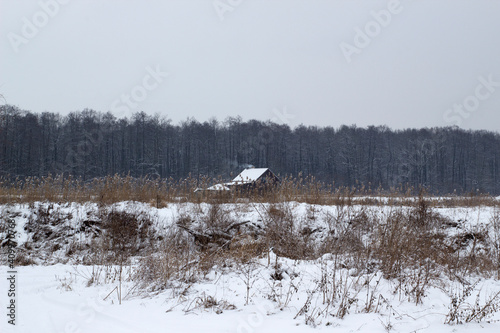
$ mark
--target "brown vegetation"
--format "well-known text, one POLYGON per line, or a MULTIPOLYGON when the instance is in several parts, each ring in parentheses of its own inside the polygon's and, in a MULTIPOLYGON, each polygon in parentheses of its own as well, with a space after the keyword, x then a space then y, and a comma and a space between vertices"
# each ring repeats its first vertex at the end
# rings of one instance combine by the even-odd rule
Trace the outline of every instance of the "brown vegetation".
MULTIPOLYGON (((198 178, 190 177, 181 180, 167 179, 135 178, 128 176, 109 176, 88 181, 84 181, 80 178, 53 176, 43 177, 29 177, 12 181, 6 178, 0 178, 0 203, 30 203, 38 201, 57 202, 94 202, 104 205, 124 201, 136 201, 148 203, 155 207, 160 208, 171 202, 206 202, 216 199, 222 202, 238 202, 244 199, 257 202, 265 202, 276 203, 294 201, 325 205, 377 205, 412 206, 422 189, 416 189, 402 185, 398 187, 385 190, 381 188, 373 189, 361 185, 356 187, 337 187, 333 184, 328 184, 318 181, 313 177, 283 177, 280 187, 274 187, 263 190, 258 185, 254 190, 246 191, 207 191, 195 192, 199 188, 206 188, 213 184, 222 183, 221 179, 198 178)), ((427 204, 434 207, 455 207, 496 206, 500 204, 496 198, 486 194, 473 193, 463 196, 459 196, 452 194, 439 197, 427 197, 427 204)))

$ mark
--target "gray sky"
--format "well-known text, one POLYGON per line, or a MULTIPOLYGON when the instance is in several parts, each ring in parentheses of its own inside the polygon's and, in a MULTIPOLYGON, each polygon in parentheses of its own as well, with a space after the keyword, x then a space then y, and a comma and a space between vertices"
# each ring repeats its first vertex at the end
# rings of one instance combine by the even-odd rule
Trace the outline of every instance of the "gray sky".
POLYGON ((176 123, 191 116, 202 122, 214 116, 219 120, 239 115, 244 119, 272 120, 294 126, 300 124, 338 127, 342 125, 387 125, 394 128, 458 125, 465 128, 500 130, 500 0, 403 0, 399 1, 313 0, 68 0, 42 0, 38 1, 0 0, 0 92, 8 103, 36 112, 49 111, 65 114, 86 108, 113 112, 118 116, 127 116, 136 111, 162 114, 176 123))

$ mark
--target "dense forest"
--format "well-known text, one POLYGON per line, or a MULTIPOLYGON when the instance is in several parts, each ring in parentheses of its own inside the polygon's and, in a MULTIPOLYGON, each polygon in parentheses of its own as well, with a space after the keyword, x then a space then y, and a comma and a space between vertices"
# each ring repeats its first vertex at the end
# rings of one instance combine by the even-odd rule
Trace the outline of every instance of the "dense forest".
POLYGON ((349 186, 363 184, 372 188, 381 187, 385 189, 402 185, 425 186, 435 193, 466 193, 479 191, 500 194, 500 134, 494 132, 465 130, 455 127, 393 130, 384 126, 361 128, 354 126, 329 127, 301 126, 292 129, 287 125, 254 120, 244 121, 240 118, 228 118, 223 121, 213 119, 202 123, 190 118, 176 125, 158 115, 152 116, 142 112, 134 114, 129 118, 117 118, 110 113, 102 113, 87 109, 64 116, 47 112, 40 114, 22 110, 14 106, 6 105, 0 107, 0 177, 41 176, 59 174, 78 176, 85 180, 113 174, 180 179, 190 175, 228 178, 250 164, 259 167, 269 167, 279 175, 311 175, 321 181, 349 186))

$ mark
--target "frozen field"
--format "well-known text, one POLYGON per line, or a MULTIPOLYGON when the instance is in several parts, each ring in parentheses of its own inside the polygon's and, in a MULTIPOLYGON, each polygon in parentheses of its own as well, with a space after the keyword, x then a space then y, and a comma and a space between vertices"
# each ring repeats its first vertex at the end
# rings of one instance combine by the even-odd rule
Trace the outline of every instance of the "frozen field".
MULTIPOLYGON (((133 212, 151 221, 150 244, 164 242, 182 218, 189 216, 192 231, 206 223, 212 208, 209 204, 171 204, 159 210, 144 204, 127 202, 104 208, 93 204, 46 204, 0 206, 2 220, 14 219, 17 245, 15 251, 28 265, 15 264, 15 296, 8 297, 9 286, 8 247, 3 241, 0 291, 3 311, 2 332, 314 332, 319 331, 364 332, 498 332, 500 328, 500 282, 494 270, 479 269, 471 263, 468 268, 452 270, 445 268, 406 267, 398 277, 386 276, 375 259, 366 259, 368 264, 361 269, 353 255, 324 253, 314 258, 292 260, 267 249, 263 254, 248 261, 221 261, 196 273, 196 277, 189 280, 173 277, 167 283, 145 282, 137 277, 144 269, 145 250, 130 258, 120 267, 116 264, 90 262, 94 241, 109 231, 88 221, 96 221, 103 210, 133 212), (13 298, 15 302, 15 326, 8 323, 8 306, 13 298), (41 230, 33 225, 40 222, 44 211, 48 219, 41 230)), ((354 223, 361 214, 383 226, 396 209, 411 214, 411 207, 367 206, 318 206, 292 202, 282 204, 279 208, 294 217, 299 235, 308 227, 308 242, 320 246, 342 231, 359 228, 354 223)), ((443 224, 434 228, 451 246, 459 241, 457 255, 469 258, 496 257, 494 219, 495 211, 493 207, 432 208, 433 214, 439 215, 443 224)), ((270 211, 269 204, 220 204, 220 213, 230 221, 243 222, 256 228, 265 228, 270 211)), ((366 232, 357 234, 362 246, 369 248, 369 235, 377 231, 364 227, 366 232)), ((9 225, 2 228, 2 241, 7 237, 9 225)), ((238 230, 238 235, 253 229, 238 230)))

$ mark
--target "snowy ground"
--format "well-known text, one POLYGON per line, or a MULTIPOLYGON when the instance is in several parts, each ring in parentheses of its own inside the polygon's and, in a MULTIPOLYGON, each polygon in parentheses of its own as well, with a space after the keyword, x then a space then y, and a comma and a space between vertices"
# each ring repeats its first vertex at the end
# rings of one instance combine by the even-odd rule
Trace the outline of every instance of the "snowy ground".
MULTIPOLYGON (((51 255, 41 253, 36 259, 37 265, 16 267, 16 326, 8 324, 8 270, 2 253, 0 292, 2 311, 1 332, 310 332, 335 330, 345 332, 500 332, 500 307, 482 321, 456 325, 444 324, 450 311, 451 296, 461 294, 467 285, 444 278, 427 289, 422 304, 416 304, 415 299, 393 280, 385 280, 379 272, 357 273, 347 269, 334 269, 334 258, 328 254, 315 260, 299 261, 276 257, 271 253, 269 258, 261 258, 249 267, 215 267, 201 279, 188 286, 174 283, 170 288, 154 292, 141 291, 136 282, 127 279, 135 265, 125 267, 122 289, 122 303, 118 305, 116 267, 85 266, 64 257, 65 244, 51 255), (89 280, 96 269, 102 269, 102 279, 89 285, 89 280), (329 304, 324 300, 333 297, 333 293, 337 293, 335 302, 329 304), (341 309, 345 309, 345 315, 340 314, 341 309)), ((184 212, 197 210, 201 213, 207 207, 190 203, 173 204, 161 209, 151 208, 144 204, 121 203, 116 206, 124 210, 141 210, 155 218, 157 230, 168 229, 184 212)), ((493 210, 490 206, 466 208, 439 208, 435 210, 460 224, 460 230, 487 227, 493 210)), ((459 309, 466 313, 477 305, 482 306, 495 294, 500 292, 500 280, 471 275, 466 282, 471 284, 471 292, 459 309)), ((88 237, 74 232, 81 229, 81 221, 88 217, 88 210, 99 210, 95 204, 56 205, 61 212, 72 213, 65 223, 67 238, 88 237)), ((290 203, 293 212, 315 227, 329 228, 325 220, 326 213, 336 214, 336 207, 311 206, 306 204, 290 203)), ((29 218, 29 208, 26 204, 0 208, 3 215, 19 212, 15 219, 18 245, 34 237, 23 229, 29 218)), ((258 207, 246 204, 235 215, 238 220, 259 220, 258 207)), ((382 206, 376 208, 378 214, 386 214, 393 208, 382 206)), ((48 243, 62 240, 54 237, 48 243)))
MULTIPOLYGON (((391 284, 383 280, 378 291, 384 299, 380 305, 380 313, 363 313, 364 304, 358 304, 345 319, 316 319, 316 327, 305 324, 304 316, 293 319, 304 305, 308 294, 292 294, 290 302, 282 311, 276 303, 267 299, 271 289, 262 278, 259 285, 253 285, 250 305, 245 305, 245 283, 236 276, 209 277, 205 283, 197 283, 190 295, 174 298, 171 291, 145 297, 128 297, 118 306, 115 294, 102 301, 113 288, 113 284, 95 287, 87 287, 85 278, 79 277, 89 268, 74 267, 59 264, 52 266, 21 267, 18 271, 18 310, 15 327, 7 324, 5 318, 2 323, 2 332, 225 332, 309 332, 334 328, 344 332, 385 332, 390 326, 394 332, 414 332, 418 331, 441 332, 497 332, 500 328, 500 314, 496 314, 486 322, 451 326, 443 324, 450 300, 446 293, 433 287, 423 305, 415 306, 391 292, 391 284), (225 300, 236 308, 227 305, 207 309, 197 304, 200 298, 211 296, 221 302, 225 300)), ((483 281, 482 286, 485 294, 500 290, 500 283, 496 281, 483 281)), ((325 309, 321 302, 321 295, 317 295, 317 299, 313 299, 310 308, 325 309)), ((299 273, 305 275, 312 267, 306 264, 294 267, 299 273)), ((283 304, 289 291, 285 286, 282 296, 283 304)), ((305 278, 301 283, 312 283, 305 278)), ((4 280, 1 289, 6 291, 4 280)), ((133 287, 126 284, 125 289, 133 287)))

